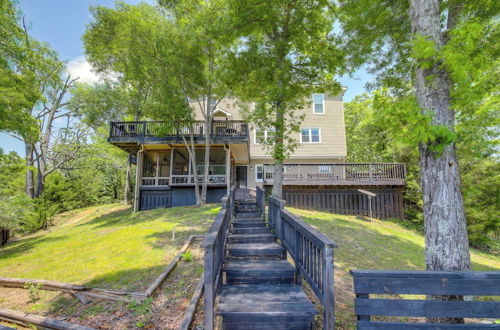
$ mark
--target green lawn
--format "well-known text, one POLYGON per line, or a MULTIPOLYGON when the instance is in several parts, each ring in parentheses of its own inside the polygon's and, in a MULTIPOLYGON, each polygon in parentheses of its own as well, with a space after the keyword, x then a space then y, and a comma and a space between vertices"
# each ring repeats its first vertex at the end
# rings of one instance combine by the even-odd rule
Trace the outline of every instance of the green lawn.
MULTIPOLYGON (((218 205, 209 205, 203 208, 189 207, 163 209, 134 213, 130 209, 118 204, 113 204, 72 211, 58 217, 50 230, 40 232, 0 249, 0 276, 53 280, 71 283, 79 283, 102 288, 134 290, 144 290, 179 250, 189 235, 206 232, 218 212, 218 205), (176 240, 172 242, 172 231, 175 227, 176 240)), ((425 269, 424 252, 424 240, 421 234, 404 228, 395 223, 291 208, 292 212, 334 240, 339 247, 335 250, 336 329, 354 329, 352 277, 348 274, 348 269, 425 269)), ((81 305, 76 299, 52 292, 42 292, 39 303, 29 303, 26 290, 3 288, 0 292, 0 306, 60 317, 67 316, 86 325, 115 324, 112 316, 118 313, 126 326, 133 329, 138 317, 122 303, 96 302, 89 305, 81 305)), ((169 314, 160 316, 160 324, 168 319, 173 325, 175 315, 182 315, 202 270, 201 266, 203 253, 199 252, 199 264, 181 266, 166 283, 154 302, 155 308, 149 315, 160 315, 162 311, 169 314), (185 305, 179 304, 181 295, 185 305)), ((500 270, 500 257, 472 250, 473 270, 500 270)))
MULTIPOLYGON (((354 329, 356 322, 354 316, 352 279, 349 273, 349 269, 425 270, 424 239, 421 234, 404 228, 396 223, 371 219, 363 219, 352 216, 339 215, 321 212, 289 208, 290 211, 300 216, 303 220, 328 236, 339 246, 334 251, 335 275, 336 321, 337 329, 354 329)), ((500 257, 472 250, 471 254, 474 270, 500 270, 500 257)))
POLYGON ((144 290, 163 269, 178 251, 190 234, 205 233, 218 212, 218 205, 209 205, 202 208, 190 207, 161 209, 133 214, 130 209, 118 204, 100 206, 71 212, 61 216, 56 220, 56 224, 47 231, 41 232, 11 244, 0 250, 0 276, 9 277, 52 280, 64 282, 84 284, 96 287, 113 289, 144 290), (175 240, 172 242, 172 231, 175 227, 175 240))

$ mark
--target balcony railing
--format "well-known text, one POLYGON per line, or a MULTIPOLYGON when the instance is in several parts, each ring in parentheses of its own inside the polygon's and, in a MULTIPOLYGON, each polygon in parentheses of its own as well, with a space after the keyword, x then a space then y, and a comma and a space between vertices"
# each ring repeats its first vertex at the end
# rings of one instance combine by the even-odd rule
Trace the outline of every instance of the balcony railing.
MULTIPOLYGON (((191 128, 195 137, 205 137, 206 125, 204 121, 194 121, 191 125, 183 124, 178 124, 174 122, 166 121, 127 121, 125 122, 111 122, 110 133, 109 138, 116 138, 155 137, 160 137, 188 135, 191 133, 191 128)), ((211 122, 210 133, 212 137, 248 137, 248 126, 244 121, 230 120, 215 120, 211 122)))
MULTIPOLYGON (((284 176, 283 183, 289 185, 326 185, 331 184, 345 185, 366 184, 372 184, 401 185, 405 183, 406 171, 405 164, 401 163, 341 163, 337 164, 284 164, 284 176)), ((273 184, 274 179, 273 166, 264 166, 264 171, 263 176, 265 184, 273 184)))

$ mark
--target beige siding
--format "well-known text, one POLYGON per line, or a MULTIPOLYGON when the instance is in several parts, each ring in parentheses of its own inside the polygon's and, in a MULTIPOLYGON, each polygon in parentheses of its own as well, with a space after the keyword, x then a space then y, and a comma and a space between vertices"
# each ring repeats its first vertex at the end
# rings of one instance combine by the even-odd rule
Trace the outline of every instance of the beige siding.
MULTIPOLYGON (((302 110, 306 116, 300 128, 320 128, 321 143, 300 143, 300 133, 294 133, 296 139, 299 143, 296 149, 290 159, 290 161, 304 162, 313 159, 318 160, 322 159, 331 162, 337 162, 342 161, 346 156, 346 142, 343 103, 341 95, 335 96, 326 96, 325 97, 325 114, 313 114, 312 97, 307 108, 302 110)), ((225 119, 223 112, 229 113, 228 119, 235 120, 242 120, 237 101, 233 99, 225 99, 218 103, 217 108, 223 111, 218 111, 217 117, 225 119)), ((250 160, 271 160, 269 153, 264 150, 263 146, 255 143, 255 129, 250 124, 250 160)), ((198 103, 192 103, 197 119, 203 119, 198 103)))

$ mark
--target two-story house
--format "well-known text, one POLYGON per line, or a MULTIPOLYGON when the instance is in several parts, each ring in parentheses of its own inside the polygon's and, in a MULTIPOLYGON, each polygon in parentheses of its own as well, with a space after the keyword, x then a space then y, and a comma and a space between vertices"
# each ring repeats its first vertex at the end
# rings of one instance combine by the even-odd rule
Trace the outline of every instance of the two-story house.
MULTIPOLYGON (((373 208, 381 211, 378 217, 402 217, 402 189, 405 173, 404 164, 345 164, 347 153, 342 95, 314 94, 303 111, 305 118, 296 137, 298 144, 293 154, 284 163, 284 197, 289 204, 299 207, 307 207, 348 214, 367 214, 372 199, 359 192, 359 188, 375 190, 382 196, 373 208)), ((192 160, 185 146, 183 136, 188 137, 189 129, 166 122, 152 121, 136 122, 112 122, 108 141, 126 151, 137 155, 135 200, 134 209, 140 210, 162 207, 190 205, 195 204, 194 183, 196 177, 191 168, 192 160)), ((232 184, 251 189, 257 186, 273 187, 273 160, 264 146, 264 141, 274 134, 273 130, 256 127, 243 122, 237 101, 223 98, 214 109, 214 119, 210 127, 211 143, 207 202, 218 202, 227 192, 232 184)), ((196 146, 196 160, 198 172, 198 182, 202 182, 204 167, 204 133, 206 129, 199 107, 192 103, 197 122, 193 126, 196 146)))

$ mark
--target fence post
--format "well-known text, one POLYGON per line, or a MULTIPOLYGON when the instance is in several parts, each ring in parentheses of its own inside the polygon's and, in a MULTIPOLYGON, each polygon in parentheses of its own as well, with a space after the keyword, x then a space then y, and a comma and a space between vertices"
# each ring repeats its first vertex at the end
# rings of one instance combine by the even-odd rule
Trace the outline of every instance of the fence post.
POLYGON ((334 266, 333 262, 334 258, 334 250, 333 246, 326 246, 325 249, 325 279, 323 290, 324 288, 324 312, 323 321, 325 330, 334 329, 334 322, 335 318, 334 311, 334 266))
POLYGON ((205 299, 204 310, 204 328, 207 330, 214 330, 214 298, 213 278, 214 274, 213 255, 213 246, 205 249, 205 269, 204 282, 205 280, 204 289, 204 295, 205 299))

